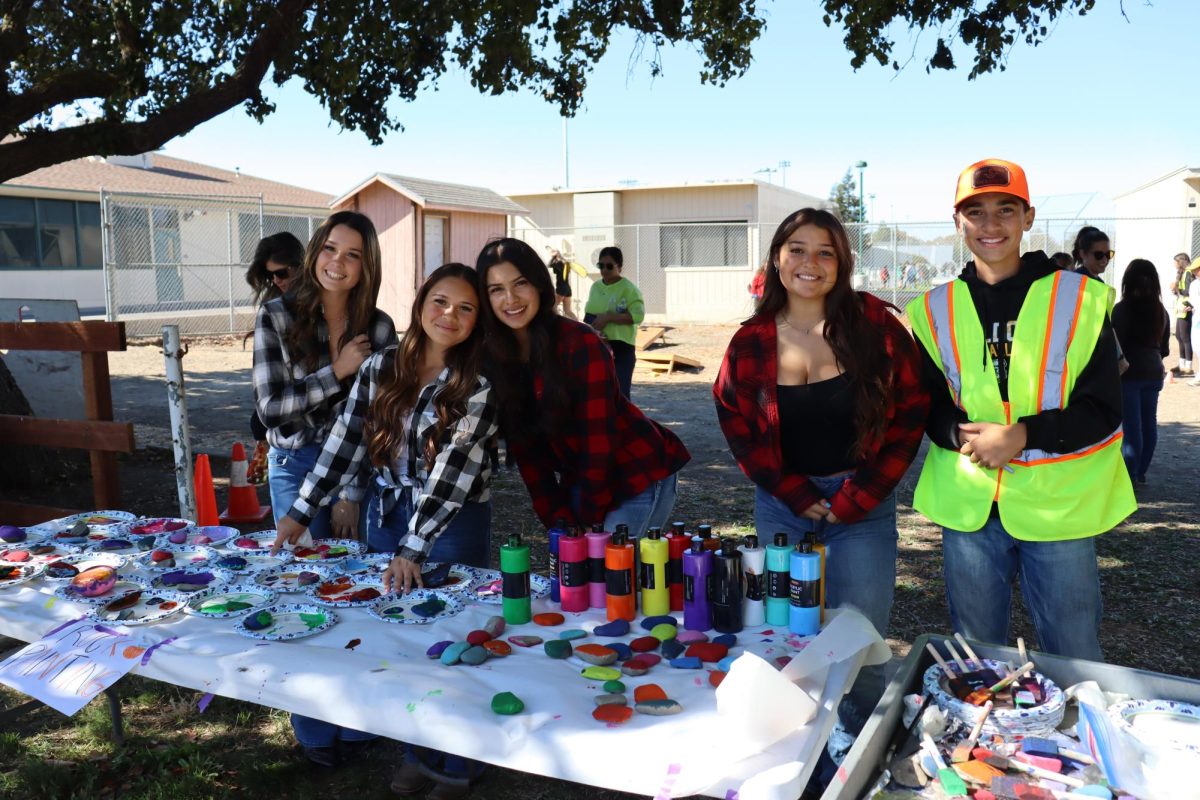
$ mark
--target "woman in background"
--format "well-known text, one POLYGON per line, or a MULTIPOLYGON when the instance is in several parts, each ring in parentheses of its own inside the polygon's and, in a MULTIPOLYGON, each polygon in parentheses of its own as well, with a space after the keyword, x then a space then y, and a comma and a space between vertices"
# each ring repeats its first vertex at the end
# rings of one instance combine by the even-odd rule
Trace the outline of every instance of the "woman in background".
POLYGON ((1133 259, 1125 270, 1121 284, 1121 299, 1112 310, 1112 326, 1129 367, 1121 376, 1123 408, 1123 434, 1122 452, 1132 481, 1145 485, 1147 471, 1153 456, 1157 441, 1157 407, 1165 376, 1163 358, 1169 353, 1170 331, 1169 316, 1161 301, 1161 286, 1156 267, 1146 259, 1133 259))
POLYGON ((584 320, 604 337, 610 348, 622 394, 628 399, 631 395, 632 376, 636 361, 635 345, 638 327, 644 319, 645 309, 642 294, 634 283, 623 276, 623 253, 618 247, 608 246, 600 250, 597 266, 601 273, 601 280, 592 285, 586 305, 584 320))

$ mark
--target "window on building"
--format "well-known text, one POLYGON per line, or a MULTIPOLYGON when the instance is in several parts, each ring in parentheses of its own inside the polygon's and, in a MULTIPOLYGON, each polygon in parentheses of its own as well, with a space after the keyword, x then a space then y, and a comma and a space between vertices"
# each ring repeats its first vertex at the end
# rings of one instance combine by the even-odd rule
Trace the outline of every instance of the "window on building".
POLYGON ((58 200, 37 200, 39 235, 41 246, 41 263, 43 267, 60 268, 78 267, 78 256, 76 244, 75 202, 58 200))
POLYGON ((100 207, 99 203, 89 203, 81 202, 77 204, 79 243, 79 266, 86 268, 100 268, 103 264, 103 255, 101 217, 100 207))
POLYGON ((36 228, 35 204, 33 199, 2 197, 0 201, 0 266, 12 268, 36 268, 39 264, 36 228))
POLYGON ((734 266, 739 267, 749 267, 748 227, 747 221, 723 221, 715 223, 664 223, 660 230, 660 262, 665 266, 706 267, 734 266))
POLYGON ((0 197, 0 268, 18 269, 93 268, 102 268, 102 235, 99 203, 31 198, 0 197))

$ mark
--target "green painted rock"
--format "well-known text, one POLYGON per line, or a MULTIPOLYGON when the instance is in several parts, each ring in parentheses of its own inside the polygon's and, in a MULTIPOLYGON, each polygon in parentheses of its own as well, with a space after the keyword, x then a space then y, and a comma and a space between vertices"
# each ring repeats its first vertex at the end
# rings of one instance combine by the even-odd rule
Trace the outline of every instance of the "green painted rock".
POLYGON ((543 646, 545 654, 551 658, 556 659, 564 659, 572 655, 573 649, 569 641, 558 639, 553 639, 545 642, 543 646))
POLYGON ((491 708, 494 713, 504 715, 512 715, 517 714, 524 710, 525 706, 523 702, 517 696, 510 692, 502 692, 495 695, 491 701, 491 708))
POLYGON ((656 700, 647 700, 636 703, 635 710, 639 713, 654 716, 664 716, 678 714, 683 710, 681 705, 676 701, 668 699, 660 699, 656 700))
POLYGON ((650 635, 662 642, 676 638, 677 629, 675 625, 665 623, 656 625, 650 630, 650 635))
POLYGON ((617 680, 622 676, 620 670, 611 667, 591 666, 581 671, 582 676, 591 680, 604 681, 617 680))
POLYGON ((607 693, 623 693, 627 690, 625 686, 620 680, 612 680, 604 683, 602 689, 607 693))
POLYGON ((616 693, 609 693, 596 696, 595 703, 597 706, 610 705, 627 705, 628 701, 624 694, 616 693))

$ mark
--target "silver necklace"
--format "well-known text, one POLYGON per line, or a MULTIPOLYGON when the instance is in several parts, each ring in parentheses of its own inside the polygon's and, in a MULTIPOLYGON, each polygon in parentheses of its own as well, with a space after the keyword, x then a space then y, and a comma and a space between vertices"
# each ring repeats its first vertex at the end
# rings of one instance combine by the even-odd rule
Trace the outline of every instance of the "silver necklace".
POLYGON ((781 324, 785 327, 791 328, 800 332, 804 335, 808 335, 819 325, 826 321, 822 318, 814 322, 807 328, 800 327, 790 322, 786 314, 781 312, 777 318, 777 324, 781 324))

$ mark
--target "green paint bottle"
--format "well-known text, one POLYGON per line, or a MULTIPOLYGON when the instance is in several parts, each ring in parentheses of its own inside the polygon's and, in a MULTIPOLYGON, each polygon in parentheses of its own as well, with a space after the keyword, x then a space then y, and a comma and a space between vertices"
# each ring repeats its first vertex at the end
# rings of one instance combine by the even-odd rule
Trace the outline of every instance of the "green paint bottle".
POLYGON ((500 546, 500 565, 502 580, 502 614, 507 624, 523 624, 531 621, 530 559, 530 546, 522 542, 519 534, 511 534, 504 545, 500 546))

